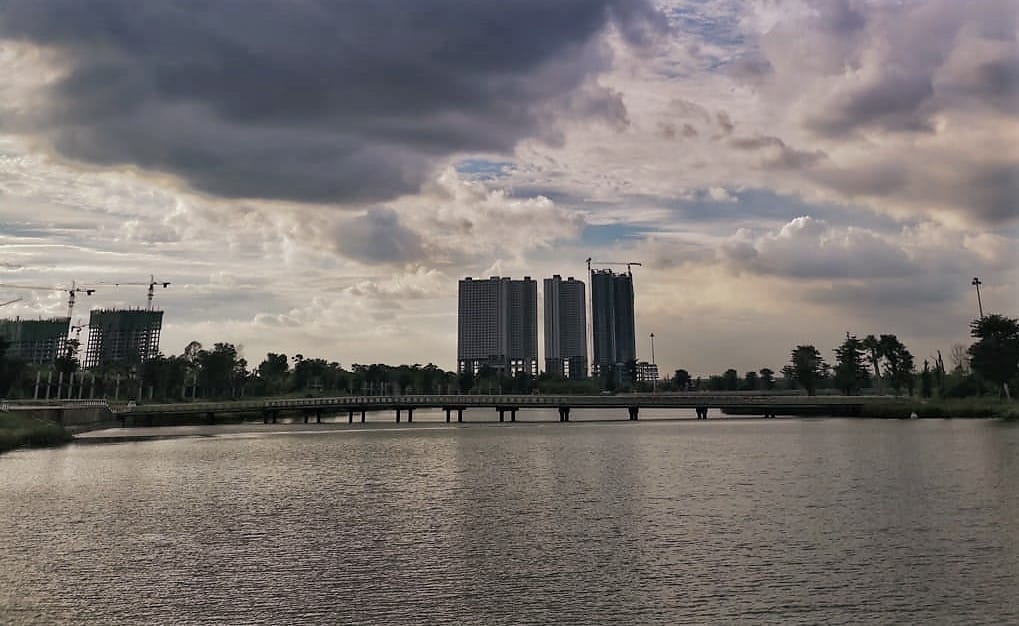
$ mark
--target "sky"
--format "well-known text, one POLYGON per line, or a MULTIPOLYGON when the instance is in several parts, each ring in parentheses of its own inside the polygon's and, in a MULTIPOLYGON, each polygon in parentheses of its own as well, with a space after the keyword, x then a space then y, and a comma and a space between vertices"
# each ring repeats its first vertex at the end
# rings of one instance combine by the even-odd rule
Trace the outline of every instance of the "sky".
MULTIPOLYGON (((457 280, 466 276, 585 276, 585 261, 634 262, 639 358, 648 359, 652 331, 659 368, 703 373, 783 367, 796 344, 815 344, 827 357, 846 334, 897 334, 921 362, 969 340, 968 325, 979 313, 972 277, 980 277, 984 311, 1019 316, 1019 0, 426 0, 162 0, 0 0, 0 283, 38 286, 171 281, 154 299, 165 312, 161 350, 178 355, 190 341, 235 343, 253 366, 271 351, 351 363, 430 363, 455 369, 457 280)), ((33 318, 65 314, 66 293, 0 288, 3 315, 33 318)), ((73 320, 86 322, 89 307, 145 306, 146 286, 122 285, 79 297, 73 320)))

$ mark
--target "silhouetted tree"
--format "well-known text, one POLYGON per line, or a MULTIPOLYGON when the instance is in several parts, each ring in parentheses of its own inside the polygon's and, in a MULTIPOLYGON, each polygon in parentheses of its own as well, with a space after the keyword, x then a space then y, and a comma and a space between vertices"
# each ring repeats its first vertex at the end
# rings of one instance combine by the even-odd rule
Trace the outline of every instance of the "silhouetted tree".
POLYGON ((776 383, 774 376, 774 372, 768 368, 763 368, 759 370, 761 387, 765 390, 773 390, 776 383))
POLYGON ((795 347, 791 354, 791 364, 788 370, 783 369, 784 373, 807 391, 808 395, 815 395, 817 387, 827 374, 828 366, 821 356, 820 352, 812 345, 801 345, 795 347))
POLYGON ((760 380, 757 371, 747 371, 744 376, 744 380, 742 388, 747 391, 755 391, 759 389, 760 385, 760 380))
POLYGON ((847 332, 845 341, 839 347, 834 350, 836 356, 835 375, 835 385, 848 396, 860 389, 868 383, 868 375, 864 363, 865 350, 861 341, 847 332))
POLYGON ((914 371, 914 357, 901 341, 894 335, 881 335, 880 340, 881 352, 885 366, 885 376, 897 396, 904 386, 911 396, 915 384, 914 371))
POLYGON ((279 393, 286 387, 289 370, 289 361, 286 354, 279 354, 270 352, 262 362, 258 365, 257 370, 258 377, 263 381, 265 393, 274 394, 279 393))
POLYGON ((1019 375, 1019 320, 995 314, 971 322, 971 335, 978 340, 968 349, 971 369, 982 378, 992 383, 1004 393, 1006 397, 1011 397, 1008 383, 1019 375))
POLYGON ((686 391, 689 389, 691 382, 691 377, 688 371, 684 369, 678 369, 674 371, 673 382, 677 391, 686 391))

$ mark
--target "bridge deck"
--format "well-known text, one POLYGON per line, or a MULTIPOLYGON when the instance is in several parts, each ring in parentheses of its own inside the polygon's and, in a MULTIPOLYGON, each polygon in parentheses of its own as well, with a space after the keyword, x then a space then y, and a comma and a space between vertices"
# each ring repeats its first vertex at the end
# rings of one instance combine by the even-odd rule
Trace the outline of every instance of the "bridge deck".
POLYGON ((795 410, 858 407, 873 399, 861 396, 813 396, 774 394, 692 394, 628 394, 591 396, 569 395, 428 395, 420 394, 397 396, 347 396, 223 402, 206 402, 144 405, 113 408, 116 413, 142 415, 169 415, 231 413, 246 413, 257 414, 276 411, 311 411, 336 412, 434 408, 447 409, 489 408, 496 409, 554 408, 591 409, 627 409, 631 408, 686 409, 701 407, 753 411, 795 410))

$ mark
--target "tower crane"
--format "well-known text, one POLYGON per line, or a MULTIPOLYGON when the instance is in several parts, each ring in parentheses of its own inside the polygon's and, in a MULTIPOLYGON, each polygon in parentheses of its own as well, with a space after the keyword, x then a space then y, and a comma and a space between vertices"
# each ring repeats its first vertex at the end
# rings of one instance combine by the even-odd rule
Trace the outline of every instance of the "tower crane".
POLYGON ((76 294, 81 293, 88 295, 92 295, 96 290, 90 287, 81 287, 77 286, 76 282, 72 281, 70 288, 49 287, 25 285, 20 285, 0 283, 0 287, 16 289, 23 289, 47 291, 59 291, 68 293, 68 310, 67 315, 70 320, 76 300, 76 294))
POLYGON ((148 282, 133 282, 105 283, 101 285, 106 286, 111 286, 115 287, 126 286, 148 286, 147 297, 147 306, 146 310, 151 311, 154 295, 154 290, 155 286, 160 285, 162 288, 166 288, 172 283, 168 281, 157 281, 152 274, 148 282))

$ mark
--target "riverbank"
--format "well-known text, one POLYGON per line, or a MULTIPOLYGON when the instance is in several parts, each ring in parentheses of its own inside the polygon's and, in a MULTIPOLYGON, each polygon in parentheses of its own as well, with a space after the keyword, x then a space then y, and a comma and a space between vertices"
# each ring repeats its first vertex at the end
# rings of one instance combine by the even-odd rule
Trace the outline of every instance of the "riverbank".
POLYGON ((1010 420, 1019 420, 1019 402, 993 398, 928 399, 922 400, 906 398, 898 400, 889 400, 885 402, 870 402, 861 407, 860 417, 902 419, 909 418, 914 412, 918 418, 996 418, 1010 420))
POLYGON ((41 447, 51 447, 61 445, 72 440, 71 434, 62 426, 50 421, 3 411, 0 415, 0 453, 22 447, 36 448, 41 447))

